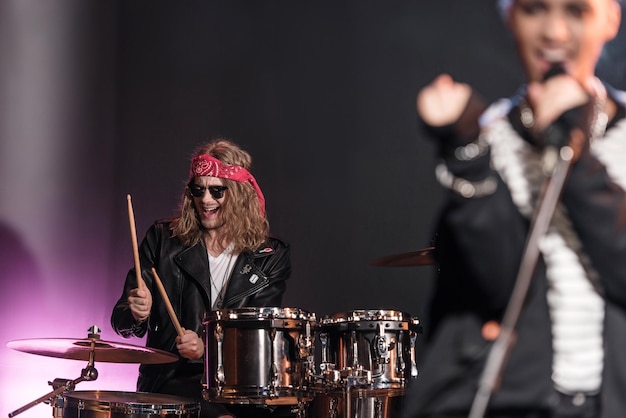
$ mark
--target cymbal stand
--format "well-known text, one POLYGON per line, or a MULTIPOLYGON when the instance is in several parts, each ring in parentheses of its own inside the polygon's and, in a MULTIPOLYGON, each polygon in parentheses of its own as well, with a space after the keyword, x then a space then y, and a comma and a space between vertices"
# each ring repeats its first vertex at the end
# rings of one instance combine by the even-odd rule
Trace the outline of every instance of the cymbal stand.
POLYGON ((89 337, 91 340, 91 347, 89 355, 88 364, 81 372, 81 376, 73 380, 58 378, 51 382, 47 382, 55 389, 7 415, 11 418, 21 413, 42 402, 48 403, 53 406, 53 417, 63 417, 64 400, 61 394, 67 392, 74 391, 75 385, 83 381, 92 381, 97 379, 98 375, 98 370, 94 367, 95 359, 95 347, 96 341, 100 339, 98 327, 91 327, 89 337))

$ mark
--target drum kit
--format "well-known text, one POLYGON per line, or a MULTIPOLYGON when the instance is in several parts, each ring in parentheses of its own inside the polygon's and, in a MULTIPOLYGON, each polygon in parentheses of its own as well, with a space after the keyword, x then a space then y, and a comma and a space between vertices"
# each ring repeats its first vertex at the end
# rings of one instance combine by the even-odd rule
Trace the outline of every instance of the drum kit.
MULTIPOLYGON (((330 314, 318 319, 315 314, 297 308, 253 307, 210 311, 203 319, 205 334, 205 369, 202 395, 205 401, 225 404, 254 406, 271 410, 282 406, 287 407, 296 418, 393 418, 401 411, 408 381, 417 377, 416 340, 423 331, 419 320, 404 312, 384 309, 361 309, 330 314)), ((169 418, 191 418, 200 416, 200 402, 176 396, 142 392, 74 391, 76 384, 97 379, 96 361, 122 363, 163 364, 177 361, 177 355, 157 349, 101 340, 98 327, 92 327, 86 339, 51 339, 17 340, 7 343, 7 347, 23 352, 51 357, 88 361, 77 380, 57 379, 49 383, 54 390, 8 415, 11 418, 42 402, 52 405, 54 418, 169 418)), ((371 264, 388 267, 432 264, 432 248, 375 259, 371 264)))
POLYGON ((415 350, 416 339, 422 331, 420 321, 403 312, 391 310, 357 310, 332 314, 317 321, 315 314, 294 308, 256 308, 224 309, 210 312, 205 318, 206 343, 205 380, 203 396, 208 401, 231 404, 270 407, 281 405, 292 405, 296 417, 343 418, 382 418, 391 417, 390 413, 399 411, 408 379, 417 377, 415 350), (321 360, 316 368, 315 342, 319 342, 321 360))

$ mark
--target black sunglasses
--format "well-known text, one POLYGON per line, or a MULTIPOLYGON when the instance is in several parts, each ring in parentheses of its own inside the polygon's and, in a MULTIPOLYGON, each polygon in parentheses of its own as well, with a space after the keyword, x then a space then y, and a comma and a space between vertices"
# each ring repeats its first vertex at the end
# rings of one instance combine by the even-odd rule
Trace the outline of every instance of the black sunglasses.
POLYGON ((224 197, 224 193, 228 188, 225 186, 209 186, 208 188, 194 184, 189 184, 188 186, 190 193, 193 197, 200 198, 204 196, 207 189, 211 196, 215 199, 220 199, 224 197))

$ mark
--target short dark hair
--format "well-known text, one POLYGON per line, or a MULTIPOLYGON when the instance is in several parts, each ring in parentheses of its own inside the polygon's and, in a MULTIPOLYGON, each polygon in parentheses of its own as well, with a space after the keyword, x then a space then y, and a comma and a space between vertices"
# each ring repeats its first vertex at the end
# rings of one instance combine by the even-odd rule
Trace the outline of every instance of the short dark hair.
MULTIPOLYGON (((507 12, 509 8, 515 0, 497 0, 497 6, 500 13, 503 19, 506 19, 507 13, 507 12)), ((612 0, 618 3, 623 5, 624 1, 625 0, 612 0)))

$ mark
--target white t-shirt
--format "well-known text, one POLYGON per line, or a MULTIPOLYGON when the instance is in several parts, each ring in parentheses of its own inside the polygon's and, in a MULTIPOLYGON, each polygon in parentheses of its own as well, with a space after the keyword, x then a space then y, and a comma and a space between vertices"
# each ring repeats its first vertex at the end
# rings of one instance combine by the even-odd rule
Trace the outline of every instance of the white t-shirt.
POLYGON ((232 252, 232 244, 218 256, 214 257, 210 254, 208 254, 211 286, 211 303, 212 309, 219 309, 223 300, 227 285, 229 281, 232 272, 234 268, 237 255, 232 252))

